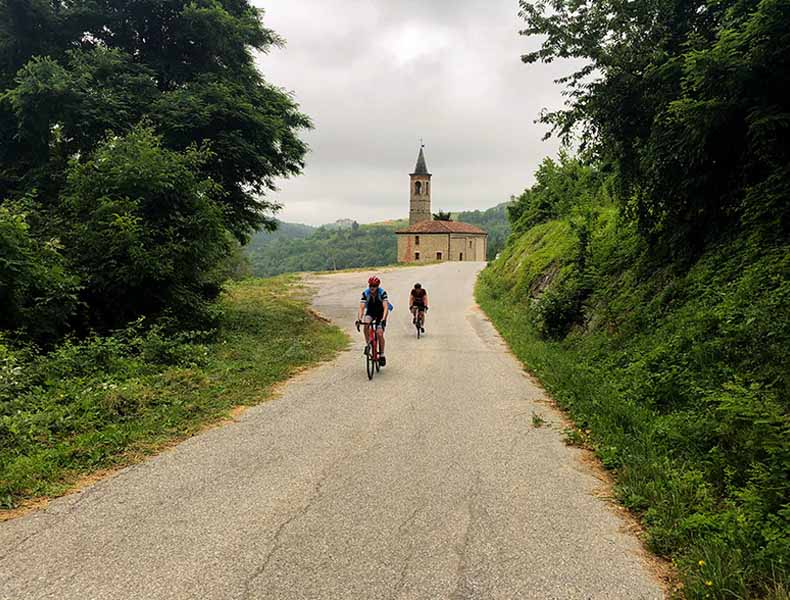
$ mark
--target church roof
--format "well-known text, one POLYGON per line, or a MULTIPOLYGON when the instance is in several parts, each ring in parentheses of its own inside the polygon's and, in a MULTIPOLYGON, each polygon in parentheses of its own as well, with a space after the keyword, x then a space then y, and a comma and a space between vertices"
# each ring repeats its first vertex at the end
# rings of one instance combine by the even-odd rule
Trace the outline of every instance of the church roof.
POLYGON ((426 220, 416 223, 405 229, 395 231, 399 234, 447 234, 451 233, 466 234, 487 235, 487 232, 473 225, 465 223, 453 221, 426 220))
POLYGON ((423 147, 421 147, 419 153, 414 173, 411 175, 430 175, 427 169, 426 163, 423 150, 423 147))

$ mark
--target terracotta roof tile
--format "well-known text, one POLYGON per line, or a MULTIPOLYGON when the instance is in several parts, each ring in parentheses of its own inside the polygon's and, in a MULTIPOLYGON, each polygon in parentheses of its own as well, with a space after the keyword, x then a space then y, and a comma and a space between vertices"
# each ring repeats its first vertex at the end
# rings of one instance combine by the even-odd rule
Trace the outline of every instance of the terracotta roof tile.
POLYGON ((395 231, 399 234, 419 233, 428 234, 433 233, 446 234, 451 233, 470 234, 487 235, 487 232, 473 225, 465 223, 452 221, 425 220, 412 225, 406 229, 395 231))

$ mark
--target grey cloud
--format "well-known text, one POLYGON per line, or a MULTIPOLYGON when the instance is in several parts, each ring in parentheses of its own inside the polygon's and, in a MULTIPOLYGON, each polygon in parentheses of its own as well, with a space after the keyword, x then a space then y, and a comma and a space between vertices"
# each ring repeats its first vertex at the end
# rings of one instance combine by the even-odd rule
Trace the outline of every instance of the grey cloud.
POLYGON ((408 174, 414 166, 420 137, 425 138, 428 165, 434 174, 434 209, 457 210, 490 207, 529 186, 532 174, 544 156, 556 153, 556 142, 542 143, 545 126, 533 123, 542 107, 561 107, 560 89, 551 82, 568 71, 568 65, 525 66, 519 60, 530 42, 519 35, 518 5, 514 0, 457 0, 452 2, 420 0, 335 0, 330 3, 313 0, 279 0, 267 3, 265 23, 287 39, 287 48, 260 57, 258 63, 270 82, 292 91, 303 110, 313 118, 316 128, 304 136, 311 148, 304 175, 296 179, 282 182, 276 199, 285 205, 280 218, 317 224, 349 216, 363 222, 406 216, 408 201, 408 174))

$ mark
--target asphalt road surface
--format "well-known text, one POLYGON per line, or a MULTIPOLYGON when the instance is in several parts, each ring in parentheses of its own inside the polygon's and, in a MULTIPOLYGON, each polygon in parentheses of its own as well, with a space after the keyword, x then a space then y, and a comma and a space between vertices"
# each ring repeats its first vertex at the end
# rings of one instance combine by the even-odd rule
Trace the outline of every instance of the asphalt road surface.
POLYGON ((381 276, 395 308, 387 330, 387 366, 370 383, 365 373, 361 336, 352 328, 366 273, 316 277, 315 307, 354 335, 352 348, 332 361, 301 375, 284 387, 280 397, 247 411, 234 423, 211 430, 80 492, 52 502, 46 510, 0 524, 0 596, 3 600, 66 599, 454 599, 664 599, 661 586, 618 510, 601 496, 602 483, 581 459, 582 452, 562 443, 560 419, 474 304, 472 290, 481 263, 448 263, 420 268, 390 270, 381 276), (406 304, 413 281, 424 283, 431 301, 424 338, 417 341, 406 304), (547 421, 544 427, 533 426, 533 412, 547 421))

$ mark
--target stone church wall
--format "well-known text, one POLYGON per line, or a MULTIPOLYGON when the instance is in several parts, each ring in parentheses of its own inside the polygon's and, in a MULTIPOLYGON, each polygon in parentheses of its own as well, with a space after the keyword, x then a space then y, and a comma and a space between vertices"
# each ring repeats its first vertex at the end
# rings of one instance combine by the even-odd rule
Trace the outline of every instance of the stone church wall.
POLYGON ((398 262, 448 261, 486 261, 486 236, 478 235, 452 234, 437 233, 439 234, 406 234, 398 235, 398 262))
POLYGON ((486 261, 486 240, 485 236, 478 235, 458 234, 453 234, 451 241, 450 261, 486 261))
POLYGON ((449 236, 446 234, 409 234, 407 235, 398 235, 398 258, 399 262, 418 262, 442 260, 447 260, 448 254, 448 240, 449 236), (441 253, 441 258, 437 258, 437 253, 441 253), (416 242, 419 237, 419 243, 416 242), (416 257, 419 252, 419 258, 416 257))

